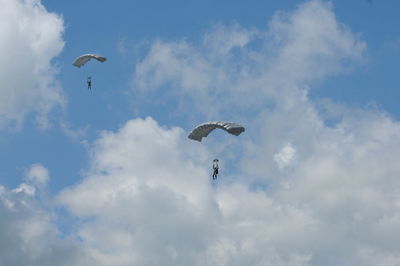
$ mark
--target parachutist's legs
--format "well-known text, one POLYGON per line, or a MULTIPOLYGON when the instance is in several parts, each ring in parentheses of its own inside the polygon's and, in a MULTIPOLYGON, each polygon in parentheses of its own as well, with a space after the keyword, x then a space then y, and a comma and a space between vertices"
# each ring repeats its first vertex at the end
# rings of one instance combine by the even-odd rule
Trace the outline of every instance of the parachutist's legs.
POLYGON ((88 77, 87 80, 87 85, 89 90, 91 90, 91 85, 92 85, 91 81, 91 77, 88 77))
POLYGON ((214 169, 213 176, 212 176, 213 178, 214 179, 212 180, 217 179, 218 171, 218 169, 214 169))

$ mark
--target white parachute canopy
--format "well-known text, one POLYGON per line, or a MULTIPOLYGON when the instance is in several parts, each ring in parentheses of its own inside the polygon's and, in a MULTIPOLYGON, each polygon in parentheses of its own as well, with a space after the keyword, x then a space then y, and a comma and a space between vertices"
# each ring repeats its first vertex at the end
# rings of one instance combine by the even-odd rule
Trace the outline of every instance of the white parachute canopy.
POLYGON ((92 59, 92 58, 97 60, 101 62, 102 62, 106 61, 106 57, 100 56, 102 55, 94 54, 84 54, 75 59, 75 61, 73 63, 74 66, 79 67, 83 66, 85 64, 92 59))
POLYGON ((201 141, 203 137, 207 137, 210 132, 217 128, 223 129, 229 133, 237 136, 241 134, 241 133, 245 131, 244 127, 238 124, 229 122, 217 121, 213 121, 215 122, 209 122, 201 124, 196 127, 192 130, 188 136, 188 138, 201 142, 201 141))

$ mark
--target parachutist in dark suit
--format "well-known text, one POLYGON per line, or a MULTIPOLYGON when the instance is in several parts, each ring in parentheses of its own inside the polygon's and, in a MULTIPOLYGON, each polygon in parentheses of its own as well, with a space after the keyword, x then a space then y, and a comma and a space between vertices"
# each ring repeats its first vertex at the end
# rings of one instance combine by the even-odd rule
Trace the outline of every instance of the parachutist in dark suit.
POLYGON ((87 85, 88 89, 92 90, 91 89, 91 84, 92 86, 91 77, 88 77, 87 80, 87 85))
POLYGON ((219 160, 218 159, 214 159, 213 162, 213 180, 216 179, 217 179, 218 171, 219 168, 218 163, 219 160))

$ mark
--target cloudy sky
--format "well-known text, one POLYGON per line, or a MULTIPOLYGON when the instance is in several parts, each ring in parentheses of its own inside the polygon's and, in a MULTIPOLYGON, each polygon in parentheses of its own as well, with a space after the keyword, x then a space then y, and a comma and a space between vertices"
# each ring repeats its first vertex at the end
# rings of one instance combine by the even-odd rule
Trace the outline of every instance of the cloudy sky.
POLYGON ((116 1, 0 0, 0 266, 42 266, 65 265, 81 266, 180 265, 216 266, 271 265, 277 266, 400 265, 400 126, 399 89, 400 35, 398 11, 400 4, 397 0, 377 1, 354 0, 216 1, 153 0, 147 1, 116 1), (217 130, 201 143, 189 140, 186 135, 195 125, 210 120, 234 121, 245 126, 246 130, 239 138, 217 130), (73 60, 83 53, 100 53, 108 58, 103 64, 93 60, 81 68, 72 67, 73 60), (213 158, 220 158, 220 174, 217 181, 211 180, 213 158), (85 88, 88 75, 93 79, 92 91, 85 88))

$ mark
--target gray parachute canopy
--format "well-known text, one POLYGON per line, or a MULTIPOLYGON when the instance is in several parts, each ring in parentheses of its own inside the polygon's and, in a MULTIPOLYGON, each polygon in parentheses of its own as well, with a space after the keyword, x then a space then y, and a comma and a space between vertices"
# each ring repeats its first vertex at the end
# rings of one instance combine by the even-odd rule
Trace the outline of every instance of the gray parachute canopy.
POLYGON ((74 66, 79 67, 83 66, 86 63, 92 59, 92 58, 97 60, 101 62, 107 61, 106 60, 106 58, 100 55, 96 54, 84 54, 86 55, 82 55, 75 59, 75 61, 73 63, 74 66))
POLYGON ((245 128, 239 124, 228 122, 218 121, 214 121, 216 122, 209 122, 201 124, 196 127, 192 130, 188 136, 188 138, 201 142, 201 141, 203 137, 207 137, 210 132, 217 128, 223 129, 229 133, 237 136, 241 134, 241 133, 245 131, 245 128))

